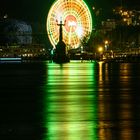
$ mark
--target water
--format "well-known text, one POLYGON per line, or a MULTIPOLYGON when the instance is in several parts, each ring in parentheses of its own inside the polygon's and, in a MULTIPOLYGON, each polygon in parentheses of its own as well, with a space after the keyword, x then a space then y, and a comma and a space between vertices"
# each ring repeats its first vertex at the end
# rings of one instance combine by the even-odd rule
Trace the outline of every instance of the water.
POLYGON ((0 140, 10 139, 19 140, 140 140, 140 95, 139 91, 140 83, 140 63, 119 63, 87 62, 73 62, 61 65, 53 63, 43 62, 33 62, 27 63, 4 63, 0 64, 0 140))

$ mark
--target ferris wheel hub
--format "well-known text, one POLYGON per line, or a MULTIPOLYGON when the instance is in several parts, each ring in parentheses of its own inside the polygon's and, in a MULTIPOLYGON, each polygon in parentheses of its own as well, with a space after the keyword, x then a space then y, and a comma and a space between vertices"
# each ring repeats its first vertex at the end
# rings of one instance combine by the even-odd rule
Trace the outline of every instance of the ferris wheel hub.
POLYGON ((76 17, 72 15, 68 15, 65 20, 66 22, 65 23, 65 27, 66 31, 71 32, 75 32, 75 31, 77 27, 77 22, 76 17))

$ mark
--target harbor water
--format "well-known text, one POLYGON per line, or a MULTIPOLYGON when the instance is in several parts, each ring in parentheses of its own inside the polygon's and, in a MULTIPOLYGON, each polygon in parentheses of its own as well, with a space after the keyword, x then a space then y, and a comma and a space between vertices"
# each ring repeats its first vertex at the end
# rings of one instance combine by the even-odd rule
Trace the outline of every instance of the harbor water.
POLYGON ((74 61, 64 64, 60 64, 50 63, 46 61, 41 61, 37 62, 22 62, 0 63, 0 140, 78 140, 140 140, 140 67, 140 63, 120 63, 114 62, 110 63, 98 62, 95 61, 91 62, 87 61, 83 62, 78 61, 74 61))

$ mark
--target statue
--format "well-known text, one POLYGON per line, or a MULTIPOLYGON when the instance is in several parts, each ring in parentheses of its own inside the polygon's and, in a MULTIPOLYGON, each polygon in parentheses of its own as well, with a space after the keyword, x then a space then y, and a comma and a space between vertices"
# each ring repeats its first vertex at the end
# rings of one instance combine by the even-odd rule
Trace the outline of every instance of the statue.
POLYGON ((63 30, 62 26, 66 25, 62 23, 62 19, 60 22, 60 24, 56 24, 59 26, 59 41, 57 45, 56 44, 56 49, 54 51, 53 61, 57 63, 66 63, 70 61, 70 60, 66 52, 66 45, 63 41, 63 30))

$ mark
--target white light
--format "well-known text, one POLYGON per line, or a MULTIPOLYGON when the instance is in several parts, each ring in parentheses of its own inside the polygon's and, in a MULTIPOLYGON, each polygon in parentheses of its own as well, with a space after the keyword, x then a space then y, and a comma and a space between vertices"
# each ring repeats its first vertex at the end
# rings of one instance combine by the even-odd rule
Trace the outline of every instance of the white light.
POLYGON ((4 19, 8 18, 8 17, 7 13, 5 16, 4 14, 4 19))
POLYGON ((81 37, 83 33, 83 31, 82 27, 77 27, 76 32, 79 38, 80 37, 81 37))
POLYGON ((62 13, 59 13, 56 17, 56 19, 59 25, 60 21, 62 21, 62 13))
POLYGON ((76 26, 76 22, 72 21, 68 21, 68 26, 76 26))

